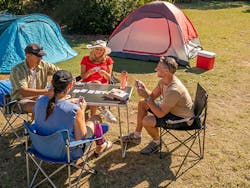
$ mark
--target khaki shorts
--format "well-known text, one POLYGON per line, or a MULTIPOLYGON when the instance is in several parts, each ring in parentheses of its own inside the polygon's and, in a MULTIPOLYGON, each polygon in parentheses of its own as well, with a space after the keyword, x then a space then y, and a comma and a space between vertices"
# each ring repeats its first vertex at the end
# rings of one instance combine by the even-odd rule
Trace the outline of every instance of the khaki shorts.
POLYGON ((24 110, 26 109, 26 105, 31 102, 35 102, 35 100, 24 98, 26 99, 21 99, 17 101, 17 102, 13 107, 13 111, 17 113, 28 113, 24 110))

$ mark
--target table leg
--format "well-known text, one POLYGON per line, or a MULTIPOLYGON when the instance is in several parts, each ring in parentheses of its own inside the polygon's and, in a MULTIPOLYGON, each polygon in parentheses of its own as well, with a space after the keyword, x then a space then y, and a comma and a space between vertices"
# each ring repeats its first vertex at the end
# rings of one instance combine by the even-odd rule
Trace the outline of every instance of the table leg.
POLYGON ((127 119, 127 133, 128 135, 130 131, 129 130, 129 116, 128 109, 128 105, 126 103, 126 107, 127 119))
POLYGON ((118 117, 119 121, 118 119, 119 123, 120 136, 120 140, 121 148, 122 158, 125 158, 127 146, 127 144, 124 144, 122 140, 122 126, 121 119, 120 108, 118 105, 118 117))

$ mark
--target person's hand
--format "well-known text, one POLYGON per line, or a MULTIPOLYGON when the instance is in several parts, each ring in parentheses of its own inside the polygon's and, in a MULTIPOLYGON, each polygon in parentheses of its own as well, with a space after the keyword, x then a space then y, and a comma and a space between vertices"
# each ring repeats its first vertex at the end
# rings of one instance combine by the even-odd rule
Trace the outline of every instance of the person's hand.
POLYGON ((138 80, 136 80, 135 83, 136 88, 139 89, 144 89, 145 91, 145 85, 142 81, 138 80))
POLYGON ((102 76, 108 75, 107 74, 107 72, 103 70, 99 70, 98 73, 102 76))
POLYGON ((88 76, 89 75, 91 75, 97 71, 95 70, 97 69, 93 68, 87 71, 88 76))
POLYGON ((144 97, 142 98, 146 98, 150 96, 148 94, 145 89, 146 88, 138 88, 137 91, 139 96, 144 97))
POLYGON ((79 99, 79 105, 81 109, 81 110, 85 112, 87 105, 87 103, 83 97, 80 101, 79 99))

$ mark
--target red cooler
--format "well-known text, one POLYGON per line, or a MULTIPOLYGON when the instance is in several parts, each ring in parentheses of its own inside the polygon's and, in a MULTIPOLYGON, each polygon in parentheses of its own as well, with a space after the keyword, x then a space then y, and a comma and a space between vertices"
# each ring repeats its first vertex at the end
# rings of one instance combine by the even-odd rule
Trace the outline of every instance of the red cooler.
POLYGON ((214 65, 215 57, 216 54, 214 52, 204 51, 206 50, 202 50, 198 52, 197 58, 196 67, 201 68, 207 70, 213 69, 214 65))

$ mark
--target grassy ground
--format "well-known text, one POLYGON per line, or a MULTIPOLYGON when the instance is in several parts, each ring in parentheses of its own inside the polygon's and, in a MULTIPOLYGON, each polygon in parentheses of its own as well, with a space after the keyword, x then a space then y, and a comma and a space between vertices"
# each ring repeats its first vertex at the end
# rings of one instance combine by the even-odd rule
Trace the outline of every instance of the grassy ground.
MULTIPOLYGON (((120 145, 115 143, 112 150, 100 158, 91 160, 90 164, 100 171, 97 175, 87 176, 82 179, 82 187, 188 187, 250 187, 250 151, 249 133, 250 111, 250 92, 250 62, 249 58, 250 52, 250 9, 249 4, 240 2, 228 3, 219 3, 215 1, 211 3, 202 3, 198 5, 181 5, 182 9, 192 21, 198 31, 202 45, 205 50, 216 52, 215 68, 209 71, 205 71, 195 68, 195 59, 190 61, 191 69, 178 69, 177 75, 185 84, 193 96, 195 91, 196 83, 199 82, 207 89, 209 96, 206 139, 205 158, 196 164, 191 161, 184 166, 195 165, 176 179, 175 174, 176 170, 175 166, 180 163, 183 150, 166 156, 162 161, 157 155, 145 156, 140 155, 139 151, 147 144, 150 139, 144 131, 141 145, 128 149, 126 159, 121 159, 120 145)), ((14 137, 11 133, 0 138, 0 187, 26 187, 25 158, 22 145, 17 143, 11 143, 14 137)), ((154 72, 155 63, 127 60, 114 58, 115 62, 114 73, 118 77, 121 70, 126 69, 129 73, 129 84, 133 85, 135 78, 142 80, 152 89, 158 80, 154 72)), ((79 52, 79 56, 67 62, 57 64, 62 68, 70 70, 77 76, 80 72, 79 63, 83 55, 87 53, 84 45, 93 38, 73 38, 68 38, 73 47, 79 52)), ((130 124, 132 130, 136 125, 136 106, 139 99, 135 91, 132 96, 129 108, 130 124)), ((111 129, 106 138, 115 141, 119 133, 119 128, 117 124, 111 124, 111 129)), ((61 173, 55 178, 60 187, 64 187, 66 175, 61 173)), ((3 117, 0 118, 1 127, 4 122, 3 117)), ((9 75, 0 75, 1 80, 9 75)), ((121 120, 125 121, 125 111, 121 120)), ((112 108, 113 113, 117 114, 117 110, 112 108)), ((122 130, 125 132, 125 125, 122 130)))

